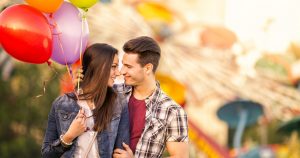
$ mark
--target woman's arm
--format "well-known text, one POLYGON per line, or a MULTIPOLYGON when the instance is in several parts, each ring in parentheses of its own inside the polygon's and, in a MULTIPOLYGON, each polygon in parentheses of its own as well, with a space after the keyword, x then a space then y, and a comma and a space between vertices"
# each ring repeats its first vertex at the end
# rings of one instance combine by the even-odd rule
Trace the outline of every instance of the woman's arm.
POLYGON ((118 128, 118 131, 115 143, 114 149, 119 148, 119 149, 123 149, 123 145, 122 144, 123 142, 127 144, 129 144, 130 137, 129 128, 129 117, 128 108, 128 104, 124 95, 123 97, 121 93, 121 97, 120 94, 118 97, 119 101, 122 106, 122 109, 121 116, 118 128))
POLYGON ((45 158, 57 158, 61 156, 64 152, 70 149, 63 146, 62 145, 59 138, 59 134, 57 128, 56 116, 55 111, 58 102, 57 100, 53 102, 50 112, 48 116, 48 122, 46 131, 42 147, 42 157, 45 158))
POLYGON ((72 142, 75 139, 84 132, 86 131, 86 116, 84 115, 84 111, 83 109, 79 110, 74 120, 73 120, 66 133, 60 139, 60 133, 58 133, 57 125, 58 123, 56 119, 57 117, 55 110, 58 105, 59 105, 59 101, 55 101, 52 106, 48 119, 48 124, 42 148, 42 157, 47 158, 53 158, 60 157, 74 145, 72 142))

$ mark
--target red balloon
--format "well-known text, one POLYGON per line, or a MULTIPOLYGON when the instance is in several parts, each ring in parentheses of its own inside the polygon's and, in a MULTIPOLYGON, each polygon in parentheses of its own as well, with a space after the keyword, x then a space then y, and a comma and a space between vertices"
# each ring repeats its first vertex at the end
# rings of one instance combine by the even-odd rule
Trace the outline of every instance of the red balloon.
POLYGON ((26 62, 38 64, 46 62, 51 57, 52 47, 52 35, 51 31, 50 26, 46 18, 41 12, 34 8, 26 5, 21 4, 19 5, 14 5, 10 7, 5 9, 0 15, 0 42, 7 53, 19 60, 26 62))

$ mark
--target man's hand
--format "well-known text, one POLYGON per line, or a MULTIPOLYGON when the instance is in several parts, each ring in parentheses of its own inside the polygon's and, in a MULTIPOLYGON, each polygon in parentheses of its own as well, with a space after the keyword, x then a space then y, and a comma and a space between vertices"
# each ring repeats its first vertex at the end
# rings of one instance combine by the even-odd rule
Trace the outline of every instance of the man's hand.
POLYGON ((115 149, 113 154, 113 158, 134 158, 133 152, 132 151, 128 145, 124 143, 122 144, 125 150, 119 149, 115 149))

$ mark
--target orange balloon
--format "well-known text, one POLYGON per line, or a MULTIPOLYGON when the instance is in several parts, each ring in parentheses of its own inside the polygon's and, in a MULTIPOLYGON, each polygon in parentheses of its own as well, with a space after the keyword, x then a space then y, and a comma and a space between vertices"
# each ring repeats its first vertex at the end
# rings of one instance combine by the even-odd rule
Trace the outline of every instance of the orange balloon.
POLYGON ((60 93, 62 94, 71 92, 75 90, 74 88, 76 88, 70 75, 67 71, 62 77, 62 79, 60 81, 60 93))
POLYGON ((25 0, 29 5, 43 12, 48 13, 52 13, 56 11, 60 7, 63 2, 63 0, 25 0))

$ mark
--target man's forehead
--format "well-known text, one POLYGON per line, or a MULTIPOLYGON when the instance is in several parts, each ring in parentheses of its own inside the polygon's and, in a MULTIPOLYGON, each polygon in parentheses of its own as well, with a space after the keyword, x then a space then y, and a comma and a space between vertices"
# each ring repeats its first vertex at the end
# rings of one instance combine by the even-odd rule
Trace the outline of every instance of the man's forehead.
POLYGON ((132 54, 126 53, 123 55, 122 62, 137 62, 138 56, 137 54, 132 54))
POLYGON ((137 58, 138 56, 138 54, 134 53, 124 53, 123 57, 133 58, 137 58))

